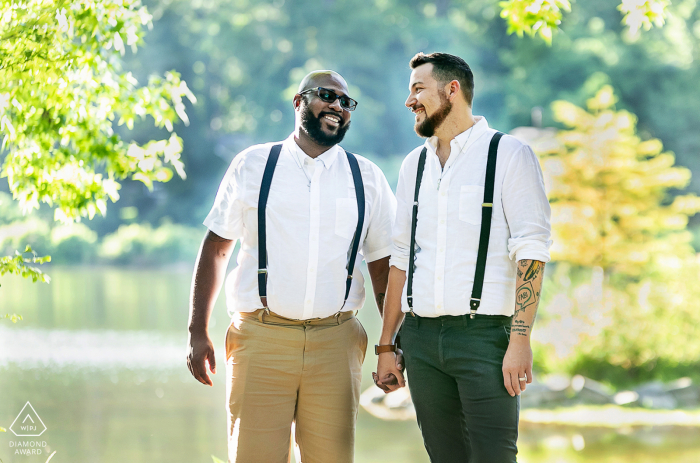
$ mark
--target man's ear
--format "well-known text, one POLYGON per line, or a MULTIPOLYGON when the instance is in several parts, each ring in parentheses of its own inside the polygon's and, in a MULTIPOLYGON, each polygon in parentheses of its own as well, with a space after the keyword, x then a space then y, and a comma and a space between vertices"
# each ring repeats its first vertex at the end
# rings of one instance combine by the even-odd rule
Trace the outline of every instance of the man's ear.
POLYGON ((294 96, 293 102, 293 106, 295 110, 298 110, 301 104, 301 102, 302 96, 298 94, 294 96))
POLYGON ((453 80, 447 84, 446 93, 448 96, 449 101, 453 101, 454 97, 458 95, 459 95, 461 88, 460 84, 458 80, 453 80))

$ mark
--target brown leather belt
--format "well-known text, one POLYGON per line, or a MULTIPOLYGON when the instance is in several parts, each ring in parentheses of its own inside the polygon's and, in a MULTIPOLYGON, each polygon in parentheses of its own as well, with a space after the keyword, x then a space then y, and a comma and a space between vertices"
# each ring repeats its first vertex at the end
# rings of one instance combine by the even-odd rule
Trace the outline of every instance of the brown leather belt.
POLYGON ((338 325, 355 317, 355 313, 351 311, 340 312, 334 315, 328 317, 303 320, 292 319, 281 316, 271 311, 267 312, 263 308, 252 312, 239 312, 238 314, 241 318, 252 319, 256 319, 262 323, 274 325, 301 326, 323 326, 338 325))

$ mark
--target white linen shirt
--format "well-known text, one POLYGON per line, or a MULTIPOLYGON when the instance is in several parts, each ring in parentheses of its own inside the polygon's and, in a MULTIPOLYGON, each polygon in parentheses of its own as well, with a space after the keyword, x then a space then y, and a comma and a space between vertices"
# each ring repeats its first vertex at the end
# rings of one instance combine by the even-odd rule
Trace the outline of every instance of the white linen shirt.
MULTIPOLYGON (((361 309, 365 300, 364 279, 359 267, 362 259, 371 262, 390 255, 392 247, 391 228, 395 213, 395 198, 382 171, 371 161, 356 155, 362 176, 365 193, 365 219, 349 297, 343 308, 347 272, 346 268, 352 239, 357 225, 357 205, 352 174, 344 150, 336 145, 314 159, 305 154, 290 135, 283 143, 272 181, 266 209, 267 271, 267 299, 270 310, 285 317, 299 320, 332 316, 340 310, 348 311, 361 309)), ((251 146, 234 158, 220 186, 213 207, 203 223, 212 231, 223 238, 242 241, 236 267, 226 279, 225 288, 228 312, 232 317, 235 312, 250 312, 263 307, 259 297, 257 276, 258 268, 257 207, 263 172, 273 143, 251 146)))
MULTIPOLYGON (((394 226, 391 265, 405 271, 408 267, 412 212, 419 155, 423 146, 427 148, 425 168, 420 189, 416 236, 415 269, 413 283, 413 309, 415 314, 425 317, 468 314, 479 242, 488 147, 495 130, 489 128, 485 118, 477 116, 475 125, 451 140, 449 157, 443 169, 436 154, 437 138, 432 137, 405 158, 400 171, 397 189, 397 214, 394 226)), ((513 315, 515 307, 516 264, 518 260, 529 259, 548 262, 551 242, 550 209, 538 160, 530 147, 512 136, 506 135, 500 140, 496 168, 491 231, 481 303, 477 313, 493 315, 513 315)), ((404 284, 401 311, 409 312, 404 284)))

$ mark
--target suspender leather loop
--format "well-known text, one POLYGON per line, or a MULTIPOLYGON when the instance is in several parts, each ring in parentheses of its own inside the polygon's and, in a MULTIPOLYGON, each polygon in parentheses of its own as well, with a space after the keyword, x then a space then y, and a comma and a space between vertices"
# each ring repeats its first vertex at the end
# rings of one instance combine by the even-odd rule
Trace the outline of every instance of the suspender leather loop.
POLYGON ((425 146, 420 154, 418 164, 412 212, 411 232, 408 269, 407 292, 407 301, 411 314, 414 315, 413 310, 413 298, 412 294, 413 284, 413 279, 415 268, 415 255, 416 237, 417 219, 419 200, 419 194, 426 158, 427 149, 425 146))
MULTIPOLYGON (((493 208, 493 200, 497 154, 499 143, 503 133, 497 131, 490 140, 487 163, 483 201, 482 205, 482 216, 478 252, 474 280, 470 302, 470 318, 474 318, 481 302, 488 247, 489 243, 493 208)), ((407 301, 411 314, 413 314, 413 277, 415 269, 415 257, 418 199, 426 158, 426 148, 424 147, 420 154, 417 171, 412 217, 407 286, 407 301)))
MULTIPOLYGON (((283 145, 279 144, 272 147, 265 167, 259 193, 258 210, 258 282, 259 296, 265 311, 269 313, 267 302, 267 262, 266 239, 266 207, 274 171, 283 145)), ((349 163, 355 188, 358 212, 358 220, 356 230, 348 254, 346 287, 342 309, 349 295, 352 284, 352 276, 360 243, 364 223, 365 211, 365 195, 363 182, 358 162, 352 153, 345 151, 349 163)))
POLYGON ((486 264, 490 235, 493 207, 492 208, 494 190, 495 176, 498 145, 504 133, 496 132, 490 141, 487 162, 484 192, 484 197, 482 205, 482 217, 479 244, 475 273, 470 303, 470 318, 474 318, 477 311, 480 305, 483 287, 486 264))

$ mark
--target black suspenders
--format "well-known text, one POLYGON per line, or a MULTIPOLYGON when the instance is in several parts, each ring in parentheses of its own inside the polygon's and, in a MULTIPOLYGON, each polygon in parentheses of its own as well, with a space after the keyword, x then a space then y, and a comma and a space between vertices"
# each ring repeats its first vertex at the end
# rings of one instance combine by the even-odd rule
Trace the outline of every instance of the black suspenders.
MULTIPOLYGON (((270 312, 266 302, 267 294, 267 262, 266 239, 266 207, 273 175, 283 145, 279 144, 272 147, 264 170, 259 196, 258 207, 258 283, 259 295, 265 311, 270 312)), ((352 276, 359 247, 364 221, 365 211, 365 202, 364 187, 360 170, 357 159, 352 153, 345 151, 351 171, 355 188, 358 212, 358 220, 356 230, 348 254, 346 287, 343 304, 343 308, 349 295, 352 283, 352 276)))
POLYGON ((420 154, 415 185, 414 200, 412 208, 411 234, 410 241, 409 260, 408 264, 409 270, 407 282, 407 301, 411 312, 413 315, 413 298, 412 293, 413 281, 413 277, 415 269, 415 259, 416 235, 419 193, 425 164, 427 148, 425 146, 420 154))
MULTIPOLYGON (((480 305, 483 286, 493 209, 493 197, 498 146, 503 133, 496 131, 490 142, 488 154, 482 211, 482 217, 480 235, 475 274, 470 302, 470 318, 474 318, 480 305)), ((415 269, 415 252, 416 242, 415 238, 417 225, 418 199, 426 158, 426 148, 423 148, 419 158, 415 188, 411 227, 411 238, 409 256, 407 286, 407 300, 410 311, 413 315, 413 298, 412 294, 413 276, 415 269)))

